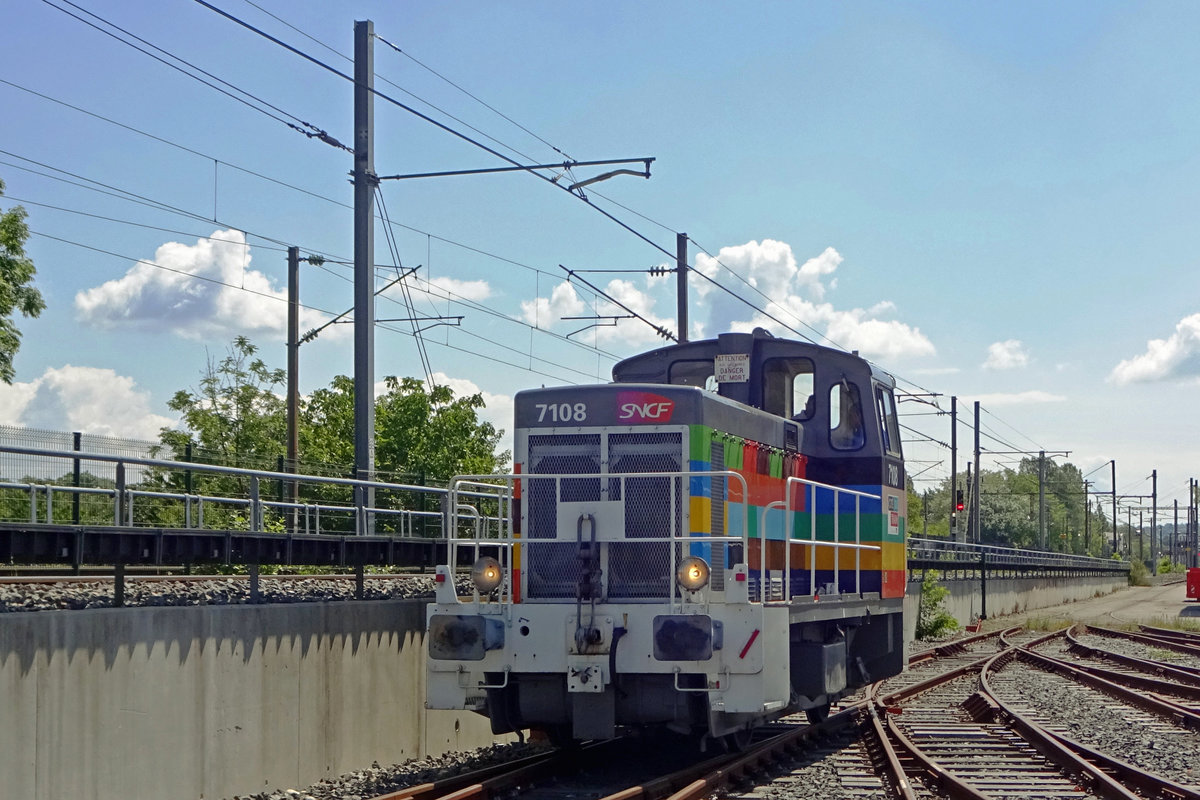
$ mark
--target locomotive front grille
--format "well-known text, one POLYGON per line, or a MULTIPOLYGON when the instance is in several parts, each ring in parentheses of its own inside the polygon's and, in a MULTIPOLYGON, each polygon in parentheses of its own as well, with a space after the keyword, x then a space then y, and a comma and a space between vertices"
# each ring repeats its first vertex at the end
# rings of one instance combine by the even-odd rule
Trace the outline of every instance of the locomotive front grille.
MULTIPOLYGON (((606 532, 602 564, 607 597, 617 599, 667 598, 672 588, 670 545, 666 542, 640 542, 636 540, 680 535, 684 518, 685 481, 679 477, 611 477, 650 472, 680 472, 686 469, 683 431, 656 431, 529 435, 526 474, 587 475, 594 476, 556 480, 527 478, 523 511, 523 567, 527 577, 526 596, 531 599, 575 599, 585 564, 579 553, 576 528, 558 530, 558 502, 617 501, 623 503, 625 524, 622 533, 606 532)), ((676 559, 682 557, 677 546, 676 559)))

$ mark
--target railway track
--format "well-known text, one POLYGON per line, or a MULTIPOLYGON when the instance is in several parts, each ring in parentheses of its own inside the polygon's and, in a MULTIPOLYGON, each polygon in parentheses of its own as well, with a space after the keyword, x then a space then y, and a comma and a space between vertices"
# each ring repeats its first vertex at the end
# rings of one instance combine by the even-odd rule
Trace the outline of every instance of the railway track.
MULTIPOLYGON (((1200 715, 1180 703, 1179 696, 1194 696, 1196 688, 1189 675, 1179 684, 1155 675, 1153 664, 1143 659, 1140 671, 1127 667, 1117 670, 1070 662, 1027 647, 1005 654, 992 677, 985 672, 982 680, 990 708, 975 711, 1017 718, 1036 735, 1052 738, 1071 752, 1148 797, 1200 798, 1200 786, 1190 772, 1191 756, 1200 744, 1200 715)), ((1064 655, 1069 655, 1074 642, 1064 633, 1066 644, 1064 655)), ((1088 660, 1103 658, 1093 648, 1088 660)))
MULTIPOLYGON (((613 775, 601 777, 613 759, 610 751, 587 749, 588 761, 579 761, 586 751, 550 757, 539 763, 536 777, 523 765, 516 773, 504 774, 493 769, 486 775, 462 776, 381 796, 376 800, 420 800, 517 797, 551 800, 585 797, 630 800, 641 797, 646 800, 720 797, 853 797, 865 800, 876 798, 931 798, 941 796, 907 774, 878 714, 864 696, 818 726, 785 720, 760 732, 744 753, 720 756, 664 773, 660 763, 654 775, 633 777, 627 774, 630 759, 618 757, 625 766, 613 775)), ((978 636, 913 657, 923 674, 962 669, 964 664, 977 664, 1011 645, 1010 637, 1028 638, 1029 634, 1014 630, 978 636)))
POLYGON ((781 769, 782 763, 818 763, 827 758, 835 758, 840 775, 851 779, 858 787, 883 787, 861 745, 856 732, 858 707, 842 711, 816 727, 792 718, 762 729, 744 752, 723 754, 704 759, 697 758, 694 742, 666 744, 657 739, 653 748, 636 738, 586 745, 576 750, 559 750, 507 768, 495 767, 381 795, 373 800, 484 800, 513 796, 531 800, 578 800, 582 798, 602 798, 606 800, 685 800, 710 797, 724 789, 732 797, 740 796, 738 787, 759 787, 776 781, 781 784, 802 782, 803 766, 781 769))
POLYGON ((819 725, 784 722, 760 731, 745 752, 698 760, 694 755, 664 769, 661 748, 649 764, 638 765, 632 753, 649 749, 636 742, 626 756, 613 744, 549 754, 514 771, 500 768, 383 795, 375 800, 468 800, 519 796, 536 800, 646 800, 716 798, 834 798, 927 800, 931 798, 1038 798, 1042 800, 1093 798, 1200 800, 1200 787, 1131 757, 1129 761, 1079 737, 1064 713, 1056 716, 1027 692, 1032 684, 1059 680, 1088 692, 1086 681, 1096 681, 1107 693, 1089 702, 1150 738, 1200 736, 1187 728, 1188 704, 1200 705, 1200 677, 1147 658, 1129 664, 1111 660, 1065 631, 1043 634, 1014 630, 973 637, 914 656, 911 674, 876 684, 869 693, 819 725), (1130 697, 1143 696, 1142 706, 1124 705, 1108 693, 1122 681, 1130 697), (1152 711, 1146 697, 1160 705, 1152 711))
MULTIPOLYGON (((1077 642, 1063 631, 1047 635, 1011 630, 998 635, 964 640, 957 646, 915 656, 914 670, 926 673, 918 680, 912 674, 877 685, 865 710, 872 723, 860 725, 865 750, 894 751, 895 756, 871 758, 878 772, 889 758, 899 762, 902 777, 889 781, 888 797, 1036 798, 1200 798, 1200 789, 1190 777, 1190 766, 1181 774, 1146 761, 1128 762, 1115 753, 1073 739, 1066 723, 1066 709, 1027 702, 1022 694, 1033 679, 1031 672, 1070 673, 1071 679, 1103 686, 1118 685, 1118 678, 1130 684, 1124 698, 1141 705, 1121 708, 1110 698, 1104 710, 1125 725, 1142 724, 1146 741, 1172 737, 1189 737, 1197 677, 1145 658, 1139 668, 1090 673, 1064 660, 1036 654, 1043 647, 1069 657, 1077 642), (1050 707, 1062 714, 1046 713, 1050 707)), ((1190 764, 1193 744, 1178 748, 1190 764)), ((1168 747, 1159 750, 1168 759, 1168 747)))
POLYGON ((1010 643, 1003 637, 997 637, 998 643, 1009 644, 1000 651, 960 665, 899 690, 876 696, 874 702, 886 724, 886 736, 894 743, 906 771, 918 783, 953 797, 977 798, 1006 797, 1076 798, 1125 796, 1121 794, 1096 791, 1093 784, 1106 781, 1098 770, 1063 758, 1056 748, 1037 747, 1012 721, 995 713, 1002 707, 980 694, 986 671, 1016 652, 1018 646, 1045 638, 1005 632, 1028 642, 1010 643))

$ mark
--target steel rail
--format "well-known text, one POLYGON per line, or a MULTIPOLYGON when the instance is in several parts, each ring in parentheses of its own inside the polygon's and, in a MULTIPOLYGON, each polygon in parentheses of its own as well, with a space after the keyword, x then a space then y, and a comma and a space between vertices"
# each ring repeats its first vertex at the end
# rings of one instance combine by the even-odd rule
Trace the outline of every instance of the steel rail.
POLYGON ((931 758, 904 734, 890 714, 885 716, 887 723, 887 734, 899 744, 905 755, 919 766, 920 778, 928 785, 936 787, 957 800, 995 800, 979 791, 931 758))
POLYGON ((1174 680, 1191 685, 1200 685, 1200 668, 1177 665, 1155 660, 1143 659, 1088 645, 1081 642, 1075 637, 1074 628, 1066 635, 1069 651, 1075 654, 1108 660, 1138 670, 1171 677, 1174 680))
MULTIPOLYGON (((874 683, 868 691, 868 702, 876 736, 893 755, 896 763, 900 765, 900 756, 896 752, 897 746, 902 752, 905 759, 914 765, 904 769, 905 773, 914 773, 925 785, 936 788, 947 795, 958 800, 992 800, 990 798, 931 758, 905 734, 893 717, 901 711, 898 704, 956 679, 980 670, 996 654, 988 654, 881 697, 877 696, 882 682, 874 683)), ((928 651, 944 657, 961 654, 966 648, 947 645, 928 651)), ((1003 643, 1003 634, 1011 633, 1018 629, 1009 629, 995 634, 970 637, 972 644, 991 638, 997 638, 1003 643)))
MULTIPOLYGON (((877 702, 884 707, 890 707, 937 687, 950 680, 977 671, 990 659, 994 657, 996 653, 987 653, 967 663, 961 664, 951 669, 882 696, 877 702)), ((1060 635, 1060 631, 1042 636, 1030 642, 1027 646, 1033 646, 1060 635)), ((1015 633, 1020 628, 1011 628, 1000 632, 1001 641, 1007 635, 1015 633)), ((879 684, 872 686, 873 691, 879 684)), ((1010 648, 1017 645, 1005 645, 1010 648)))
POLYGON ((1101 648, 1095 648, 1091 645, 1082 643, 1071 634, 1067 634, 1068 648, 1073 654, 1113 661, 1126 667, 1160 675, 1169 675, 1172 679, 1195 686, 1200 686, 1200 667, 1185 667, 1180 664, 1170 664, 1163 661, 1153 661, 1148 658, 1140 658, 1101 648))
POLYGON ((517 769, 552 758, 555 753, 543 753, 514 762, 491 766, 447 778, 440 781, 429 782, 401 789, 373 798, 373 800, 430 800, 441 797, 465 787, 480 784, 489 779, 510 770, 517 769))
POLYGON ((987 712, 992 711, 992 719, 998 717, 1045 757, 1068 773, 1083 779, 1091 790, 1105 797, 1126 800, 1140 800, 1139 796, 1092 763, 1084 759, 1039 725, 1003 703, 992 689, 989 675, 993 670, 997 671, 1015 658, 1029 652, 1018 647, 997 655, 985 665, 980 674, 981 691, 977 695, 984 703, 972 703, 969 710, 974 718, 984 720, 988 718, 987 712))
POLYGON ((1105 771, 1117 776, 1122 782, 1155 796, 1159 796, 1176 800, 1200 800, 1200 792, 1164 777, 1151 774, 1127 762, 1092 748, 1053 731, 1048 731, 1049 735, 1054 737, 1085 759, 1095 764, 1105 771))
POLYGON ((436 781, 405 788, 372 798, 372 800, 483 800, 512 791, 524 782, 553 776, 575 768, 575 762, 580 754, 605 749, 617 740, 583 745, 580 749, 571 751, 558 750, 527 757, 514 762, 494 765, 436 781))
MULTIPOLYGON (((909 771, 916 774, 925 783, 953 797, 980 800, 992 797, 986 790, 939 762, 906 734, 896 717, 903 709, 897 704, 977 671, 983 685, 987 670, 1016 656, 1026 646, 1030 646, 1064 635, 1065 629, 1039 637, 1033 642, 1017 646, 1006 639, 1016 631, 1011 628, 1000 637, 1005 648, 1002 652, 987 656, 878 699, 871 698, 886 719, 887 735, 893 739, 911 763, 909 771)), ((1008 715, 1005 708, 1002 721, 1014 731, 1056 769, 1088 784, 1089 788, 1104 797, 1131 800, 1137 796, 1058 742, 1048 741, 1046 733, 1019 715, 1008 715)), ((963 704, 973 720, 986 722, 1002 713, 1000 703, 977 692, 963 704)))
MULTIPOLYGON (((1055 732, 1049 731, 1005 705, 991 688, 987 675, 992 664, 981 675, 981 691, 978 696, 979 700, 973 704, 972 713, 979 718, 985 718, 989 715, 1002 717, 1018 723, 1021 735, 1029 741, 1034 738, 1047 747, 1069 754, 1074 761, 1089 766, 1088 774, 1095 776, 1099 782, 1091 786, 1098 791, 1105 786, 1118 794, 1110 795, 1132 799, 1139 797, 1111 776, 1109 772, 1119 775, 1124 782, 1156 797, 1200 800, 1200 794, 1171 780, 1147 772, 1135 766, 1094 750, 1055 732)), ((1014 658, 1023 658, 1034 654, 1024 648, 1003 654, 1006 663, 1014 658)))
POLYGON ((1041 653, 1036 653, 1036 657, 1055 663, 1061 667, 1079 671, 1091 676, 1132 689, 1158 693, 1172 693, 1200 703, 1200 687, 1192 683, 1183 684, 1146 675, 1118 671, 1087 664, 1074 663, 1041 653))
POLYGON ((1128 704, 1194 729, 1200 729, 1200 714, 1194 710, 1173 702, 1145 695, 1121 685, 1111 680, 1095 675, 1062 661, 1032 651, 1021 649, 1016 652, 1016 657, 1034 664, 1048 671, 1063 675, 1092 688, 1113 696, 1128 704))
MULTIPOLYGON (((749 775, 775 761, 785 752, 800 748, 811 739, 857 724, 857 718, 864 701, 852 705, 816 725, 800 726, 796 730, 775 736, 739 755, 729 757, 726 763, 715 769, 692 772, 692 779, 669 794, 657 793, 667 785, 635 787, 607 796, 601 800, 698 800, 709 797, 717 790, 735 780, 749 775)), ((690 768, 660 780, 672 782, 684 780, 690 768)))
POLYGON ((893 793, 904 800, 917 800, 912 784, 888 735, 885 725, 881 722, 874 703, 870 702, 865 705, 865 712, 869 725, 869 732, 873 734, 867 745, 869 750, 878 748, 881 758, 891 776, 890 784, 893 788, 893 793))
MULTIPOLYGON (((747 774, 777 759, 784 750, 801 747, 809 739, 856 724, 857 704, 839 713, 818 726, 797 726, 796 730, 777 735, 741 754, 724 754, 605 796, 603 800, 688 800, 705 796, 715 788, 747 774)), ((376 797, 371 800, 482 800, 513 795, 533 782, 578 769, 579 755, 586 754, 595 757, 619 740, 588 744, 576 751, 558 751, 530 757, 514 764, 496 765, 438 781, 405 788, 376 797)))
POLYGON ((979 633, 973 636, 967 637, 912 654, 907 661, 909 666, 941 657, 947 657, 960 654, 972 645, 986 641, 990 639, 1000 637, 1005 631, 998 630, 994 631, 979 633))
POLYGON ((1192 645, 1162 637, 1116 630, 1089 625, 1087 631, 1103 636, 1125 639, 1160 648, 1195 656, 1200 657, 1200 645, 1192 645))
POLYGON ((1200 632, 1195 631, 1177 630, 1144 625, 1138 625, 1139 629, 1145 634, 1168 639, 1175 639, 1186 644, 1200 645, 1200 632))
MULTIPOLYGON (((892 719, 892 715, 898 712, 897 703, 981 668, 989 655, 970 663, 939 674, 899 691, 891 693, 881 699, 876 696, 881 683, 873 684, 868 693, 869 701, 879 738, 895 754, 894 740, 909 761, 917 764, 919 776, 924 784, 937 787, 943 792, 960 800, 990 800, 927 756, 909 739, 892 719), (880 711, 883 715, 884 722, 880 722, 880 711)), ((899 753, 895 762, 900 763, 899 753)), ((906 775, 912 768, 905 770, 906 775)))

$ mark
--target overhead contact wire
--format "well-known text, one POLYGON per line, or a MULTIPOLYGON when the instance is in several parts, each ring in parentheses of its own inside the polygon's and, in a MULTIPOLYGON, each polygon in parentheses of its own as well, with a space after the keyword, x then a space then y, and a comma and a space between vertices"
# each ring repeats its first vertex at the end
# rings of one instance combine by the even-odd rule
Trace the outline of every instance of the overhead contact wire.
POLYGON ((354 152, 317 126, 205 70, 134 34, 98 15, 68 0, 59 0, 144 45, 233 90, 228 90, 209 82, 161 56, 157 55, 74 13, 48 0, 40 0, 45 4, 140 52, 185 75, 310 138, 315 138, 341 149, 354 152), (240 97, 232 92, 236 92, 246 97, 240 97), (278 113, 273 115, 268 109, 278 113), (295 121, 290 123, 285 117, 295 121))

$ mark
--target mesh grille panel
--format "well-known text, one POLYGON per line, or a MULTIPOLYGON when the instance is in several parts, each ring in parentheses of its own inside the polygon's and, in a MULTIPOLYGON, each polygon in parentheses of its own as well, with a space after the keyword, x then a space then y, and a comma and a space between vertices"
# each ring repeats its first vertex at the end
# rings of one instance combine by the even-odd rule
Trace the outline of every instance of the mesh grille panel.
MULTIPOLYGON (((711 496, 710 531, 716 534, 725 532, 725 503, 727 477, 713 477, 712 482, 711 496)), ((714 545, 712 551, 711 578, 713 589, 719 591, 724 589, 724 573, 726 558, 726 545, 714 545)), ((710 458, 712 470, 725 470, 724 442, 715 441, 711 443, 710 458)))
MULTIPOLYGON (((526 548, 525 570, 528 576, 528 592, 530 597, 574 597, 580 569, 572 530, 568 541, 530 543, 526 548)), ((601 434, 581 435, 538 435, 529 437, 529 474, 596 474, 600 472, 601 458, 601 434)), ((528 499, 526 537, 530 539, 553 540, 557 535, 557 511, 556 480, 530 480, 527 484, 528 499)), ((598 500, 600 496, 600 479, 565 479, 561 481, 561 499, 568 502, 598 500)))
MULTIPOLYGON (((682 524, 684 483, 681 478, 658 477, 636 478, 593 478, 563 479, 556 498, 556 480, 529 478, 526 485, 525 566, 528 598, 575 598, 581 570, 575 527, 557 531, 558 502, 621 500, 625 506, 625 538, 632 539, 678 535, 682 524)), ((606 473, 677 472, 684 470, 683 436, 679 431, 598 434, 531 435, 528 440, 528 474, 600 475, 602 464, 607 463, 606 473)), ((672 587, 668 543, 609 542, 603 546, 607 556, 603 565, 607 596, 626 598, 666 597, 672 587)))
MULTIPOLYGON (((666 477, 626 478, 625 483, 626 539, 679 535, 682 516, 682 479, 666 477)), ((615 598, 662 597, 669 593, 671 584, 669 543, 628 543, 609 544, 609 596, 615 598)), ((683 471, 681 437, 678 433, 611 434, 609 441, 610 470, 615 473, 674 472, 683 471)))

